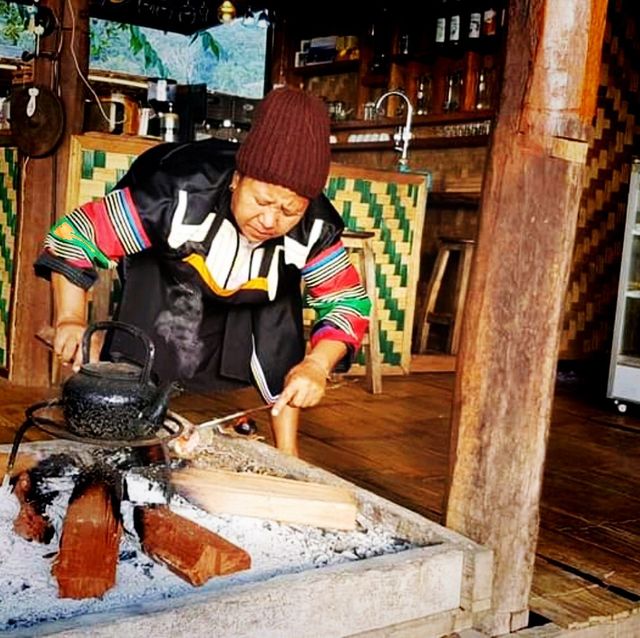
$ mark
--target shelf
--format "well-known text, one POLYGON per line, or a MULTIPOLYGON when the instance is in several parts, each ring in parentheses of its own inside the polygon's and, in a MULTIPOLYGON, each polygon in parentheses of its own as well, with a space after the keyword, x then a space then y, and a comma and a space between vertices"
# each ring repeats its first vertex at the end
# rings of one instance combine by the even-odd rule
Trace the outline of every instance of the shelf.
MULTIPOLYGON (((416 127, 432 125, 462 123, 482 120, 493 119, 495 113, 493 110, 485 109, 487 110, 466 111, 462 111, 443 114, 419 115, 414 115, 412 122, 412 127, 416 127)), ((406 117, 385 117, 372 120, 349 120, 332 122, 331 127, 332 131, 348 130, 355 129, 370 129, 394 127, 405 124, 406 117)))
POLYGON ((431 191, 428 196, 428 207, 449 208, 476 208, 479 206, 481 193, 477 192, 465 192, 443 191, 431 191))
MULTIPOLYGON (((473 135, 475 136, 429 137, 419 137, 412 140, 409 147, 409 157, 412 149, 449 148, 486 146, 490 137, 487 135, 473 135)), ((394 141, 388 141, 386 142, 367 142, 335 143, 331 145, 331 149, 335 151, 351 151, 394 150, 394 141)))
POLYGON ((628 290, 624 293, 627 298, 636 299, 640 299, 640 290, 628 290))
POLYGON ((298 67, 293 67, 291 70, 294 74, 305 77, 311 77, 315 76, 339 74, 349 72, 357 72, 359 68, 360 62, 359 58, 354 60, 345 60, 326 63, 310 64, 298 67))

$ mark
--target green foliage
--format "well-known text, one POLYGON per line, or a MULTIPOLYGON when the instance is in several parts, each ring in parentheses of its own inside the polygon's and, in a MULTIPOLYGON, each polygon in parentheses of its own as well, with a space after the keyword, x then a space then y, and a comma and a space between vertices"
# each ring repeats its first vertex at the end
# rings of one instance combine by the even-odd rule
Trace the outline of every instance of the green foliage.
POLYGON ((26 31, 28 16, 27 8, 10 2, 0 1, 0 36, 3 42, 13 45, 17 45, 21 42, 26 31))
MULTIPOLYGON (((169 66, 158 49, 150 40, 144 31, 151 31, 135 25, 123 24, 115 22, 91 19, 90 55, 93 62, 104 63, 112 61, 118 62, 118 58, 126 57, 125 49, 128 49, 134 58, 142 61, 145 72, 161 78, 168 78, 171 74, 169 66)), ((210 53, 218 59, 221 54, 221 48, 217 41, 206 31, 195 33, 188 45, 190 46, 200 38, 203 50, 210 53)), ((122 64, 126 61, 119 59, 122 64)))
POLYGON ((193 44, 197 39, 201 40, 203 50, 205 53, 209 51, 218 59, 221 57, 222 50, 219 44, 208 31, 199 31, 194 34, 189 44, 193 44))
POLYGON ((204 83, 212 90, 249 97, 262 97, 264 83, 266 44, 266 29, 243 27, 239 20, 229 25, 223 25, 188 36, 92 19, 91 24, 91 52, 90 67, 109 71, 174 79, 181 83, 204 83))

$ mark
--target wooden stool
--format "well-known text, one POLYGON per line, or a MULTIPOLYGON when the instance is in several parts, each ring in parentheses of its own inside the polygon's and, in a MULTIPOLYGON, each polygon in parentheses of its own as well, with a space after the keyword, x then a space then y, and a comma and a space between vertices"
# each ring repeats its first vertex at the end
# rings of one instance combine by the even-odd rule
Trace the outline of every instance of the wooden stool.
POLYGON ((460 336, 461 324, 471 268, 475 240, 447 237, 440 237, 438 251, 427 289, 426 302, 420 327, 419 352, 422 353, 426 351, 431 322, 448 325, 449 329, 446 348, 446 352, 456 354, 458 349, 460 336), (437 302, 441 291, 443 278, 450 256, 453 251, 460 252, 459 261, 456 273, 453 306, 450 312, 440 313, 435 312, 437 302))
POLYGON ((382 393, 382 376, 378 318, 377 317, 377 295, 375 269, 375 260, 372 239, 375 235, 374 232, 345 230, 342 235, 343 244, 347 250, 358 254, 360 262, 359 270, 367 295, 372 302, 368 333, 363 344, 364 348, 367 384, 369 390, 374 394, 382 393))

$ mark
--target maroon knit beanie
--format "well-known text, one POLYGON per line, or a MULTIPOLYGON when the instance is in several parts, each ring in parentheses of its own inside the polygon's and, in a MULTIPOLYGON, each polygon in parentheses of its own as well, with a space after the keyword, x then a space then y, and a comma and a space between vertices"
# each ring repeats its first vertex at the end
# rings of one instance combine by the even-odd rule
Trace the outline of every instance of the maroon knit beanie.
POLYGON ((251 128, 236 154, 236 166, 239 172, 257 180, 286 187, 299 195, 312 199, 322 192, 328 176, 330 160, 330 146, 329 142, 330 128, 328 110, 321 100, 298 89, 281 88, 271 91, 261 102, 256 110, 251 128))

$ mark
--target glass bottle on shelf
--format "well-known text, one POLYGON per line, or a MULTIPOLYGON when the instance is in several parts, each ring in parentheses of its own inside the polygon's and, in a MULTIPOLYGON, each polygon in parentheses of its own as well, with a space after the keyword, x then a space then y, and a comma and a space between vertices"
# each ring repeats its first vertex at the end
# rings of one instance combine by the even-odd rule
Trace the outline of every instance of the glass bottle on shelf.
POLYGON ((434 39, 436 52, 442 53, 446 47, 448 36, 448 11, 447 0, 441 0, 440 6, 439 6, 435 23, 435 35, 434 39))
POLYGON ((480 6, 477 2, 472 4, 468 12, 467 33, 467 38, 469 49, 476 50, 479 48, 482 31, 483 13, 480 6))
POLYGON ((478 110, 482 110, 490 108, 490 97, 489 86, 487 80, 487 71, 484 67, 479 70, 477 84, 475 108, 478 110))
POLYGON ((490 2, 485 5, 482 15, 482 21, 481 44, 482 48, 486 51, 491 51, 495 50, 498 39, 498 21, 499 17, 496 2, 490 2))
POLYGON ((443 105, 443 110, 446 112, 453 112, 459 110, 461 102, 461 93, 463 81, 462 73, 458 71, 451 73, 447 76, 447 88, 445 93, 445 97, 443 105))
POLYGON ((432 89, 432 79, 430 74, 424 74, 419 77, 417 86, 416 105, 416 115, 423 115, 427 114, 431 111, 432 89))
POLYGON ((391 22, 387 6, 382 6, 377 12, 370 26, 369 33, 372 49, 372 58, 369 70, 372 74, 382 74, 387 72, 389 67, 389 62, 391 42, 391 22))
POLYGON ((452 0, 453 2, 449 16, 449 22, 447 47, 450 54, 455 55, 461 50, 462 36, 462 5, 460 0, 452 0))

